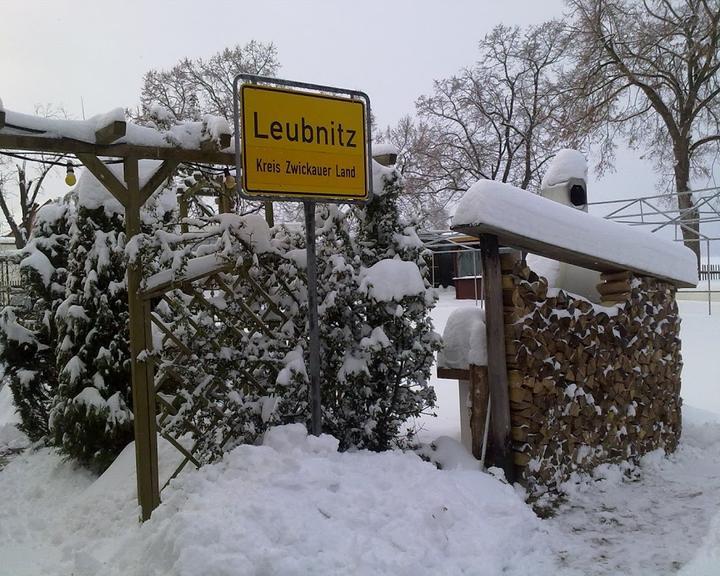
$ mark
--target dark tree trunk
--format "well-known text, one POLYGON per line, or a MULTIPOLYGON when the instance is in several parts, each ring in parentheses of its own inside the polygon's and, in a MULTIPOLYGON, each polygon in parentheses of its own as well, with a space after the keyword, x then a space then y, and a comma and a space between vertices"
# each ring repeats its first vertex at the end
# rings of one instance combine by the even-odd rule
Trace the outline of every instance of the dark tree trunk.
POLYGON ((701 257, 701 252, 699 238, 699 212, 690 193, 683 193, 690 191, 689 183, 690 177, 690 166, 689 153, 687 148, 675 147, 675 161, 674 171, 676 187, 678 194, 678 205, 681 215, 680 220, 682 233, 684 244, 696 254, 698 269, 700 271, 701 257))

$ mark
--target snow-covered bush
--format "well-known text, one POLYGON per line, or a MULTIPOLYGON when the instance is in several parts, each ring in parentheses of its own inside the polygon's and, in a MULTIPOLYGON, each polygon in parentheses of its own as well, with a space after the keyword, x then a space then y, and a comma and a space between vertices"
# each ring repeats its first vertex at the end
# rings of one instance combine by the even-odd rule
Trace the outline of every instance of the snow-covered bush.
MULTIPOLYGON (((127 265, 124 208, 91 173, 84 171, 76 189, 78 203, 76 220, 70 231, 68 249, 70 254, 64 299, 57 308, 55 320, 58 332, 56 352, 59 384, 53 399, 49 422, 53 442, 64 454, 93 469, 104 470, 133 438, 133 425, 128 322, 129 318, 126 275, 127 265)), ((153 195, 142 215, 143 226, 149 231, 157 221, 164 222, 176 207, 174 196, 161 190, 153 195)), ((156 170, 159 162, 140 161, 141 180, 156 170)), ((120 164, 108 167, 122 180, 122 169, 120 164)))
POLYGON ((358 444, 377 450, 387 449, 399 436, 404 422, 434 407, 435 392, 428 384, 435 353, 440 347, 440 336, 434 332, 430 312, 436 301, 436 296, 429 283, 429 260, 413 226, 401 223, 398 207, 398 197, 402 191, 402 182, 398 172, 375 164, 374 198, 365 206, 354 209, 359 219, 358 243, 362 265, 359 289, 366 312, 363 337, 358 344, 364 367, 353 376, 365 381, 365 421, 358 444))
POLYGON ((48 416, 53 397, 57 387, 57 369, 55 359, 55 349, 57 342, 57 333, 54 320, 57 308, 64 297, 67 270, 69 229, 74 219, 74 208, 70 200, 48 203, 37 211, 29 241, 23 251, 26 257, 20 263, 27 290, 27 304, 5 308, 0 315, 0 358, 6 366, 5 375, 9 380, 15 404, 21 419, 19 427, 33 442, 45 438, 48 433, 48 416))
POLYGON ((57 309, 56 320, 58 331, 57 361, 59 372, 59 385, 53 401, 49 424, 54 444, 66 455, 91 468, 103 470, 133 437, 130 391, 130 376, 127 293, 125 276, 126 268, 124 254, 125 242, 123 209, 91 174, 84 172, 78 185, 78 210, 76 222, 71 229, 69 248, 72 258, 69 262, 65 299, 57 309))
MULTIPOLYGON (((162 343, 157 360, 162 409, 161 430, 183 444, 189 437, 195 459, 209 462, 237 443, 256 441, 269 426, 297 422, 310 425, 307 372, 307 295, 304 229, 293 223, 268 229, 257 216, 222 215, 193 221, 194 230, 182 235, 175 230, 159 231, 139 242, 147 278, 146 287, 197 276, 209 264, 228 263, 227 270, 169 292, 155 311, 165 327, 155 340, 162 343)), ((339 438, 341 449, 358 447, 382 450, 401 439, 403 422, 434 406, 434 392, 426 383, 440 339, 433 331, 428 312, 435 300, 427 282, 427 266, 421 245, 412 228, 402 226, 397 215, 397 197, 401 187, 396 171, 385 171, 375 200, 364 210, 321 205, 316 216, 317 237, 321 380, 324 431, 339 438)))

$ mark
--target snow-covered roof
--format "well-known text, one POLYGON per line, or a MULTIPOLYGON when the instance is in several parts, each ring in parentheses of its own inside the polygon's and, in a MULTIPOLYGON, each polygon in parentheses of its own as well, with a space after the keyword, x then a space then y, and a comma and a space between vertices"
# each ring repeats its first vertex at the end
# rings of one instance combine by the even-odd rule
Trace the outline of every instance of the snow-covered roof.
POLYGON ((471 187, 464 196, 453 219, 453 229, 474 235, 487 234, 497 235, 503 245, 511 246, 576 265, 601 271, 627 270, 663 279, 681 287, 693 287, 697 285, 697 261, 694 253, 682 244, 560 204, 507 184, 488 180, 481 180, 471 187))

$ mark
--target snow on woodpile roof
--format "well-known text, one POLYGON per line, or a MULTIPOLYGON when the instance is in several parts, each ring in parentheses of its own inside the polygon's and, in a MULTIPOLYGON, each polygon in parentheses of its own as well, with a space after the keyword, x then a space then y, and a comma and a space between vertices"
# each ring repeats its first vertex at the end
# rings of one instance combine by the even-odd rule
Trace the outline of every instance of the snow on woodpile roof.
MULTIPOLYGON (((149 127, 127 122, 125 135, 113 141, 112 144, 125 144, 166 148, 176 147, 196 150, 202 142, 209 140, 219 142, 221 134, 231 134, 229 123, 223 118, 206 114, 200 122, 181 122, 167 131, 162 131, 149 127)), ((5 110, 5 127, 0 126, 3 133, 20 135, 30 133, 50 138, 66 138, 92 144, 96 144, 96 132, 114 122, 125 122, 125 114, 123 108, 117 108, 107 113, 94 116, 86 120, 71 120, 47 118, 5 110)))
POLYGON ((697 286, 697 263, 695 254, 681 243, 670 241, 629 226, 607 220, 555 202, 510 185, 488 180, 481 180, 472 186, 463 197, 453 219, 453 229, 475 235, 484 233, 497 235, 501 243, 581 266, 602 271, 627 270, 663 279, 682 287, 697 286))

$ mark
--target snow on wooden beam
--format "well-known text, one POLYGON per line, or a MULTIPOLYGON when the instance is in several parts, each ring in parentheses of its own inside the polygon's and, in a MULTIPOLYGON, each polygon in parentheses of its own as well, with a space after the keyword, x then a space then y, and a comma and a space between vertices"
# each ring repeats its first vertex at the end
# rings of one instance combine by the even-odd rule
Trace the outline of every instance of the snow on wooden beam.
POLYGON ((105 145, 110 144, 123 137, 126 135, 127 123, 123 121, 116 120, 96 130, 95 135, 95 142, 98 144, 105 145))
POLYGON ((232 141, 232 135, 228 133, 224 133, 219 135, 218 139, 209 138, 200 142, 200 149, 206 151, 212 151, 226 149, 231 145, 232 141))
POLYGON ((486 234, 496 235, 501 244, 579 266, 604 272, 613 272, 627 270, 666 281, 678 287, 695 287, 697 283, 697 264, 695 254, 681 243, 671 241, 626 225, 604 219, 558 203, 507 184, 483 179, 471 187, 460 202, 451 229, 477 237, 486 234))
POLYGON ((149 277, 145 282, 145 288, 140 295, 144 299, 148 299, 160 296, 165 293, 181 286, 185 283, 196 281, 224 271, 229 271, 233 266, 226 260, 214 254, 210 254, 189 260, 182 274, 177 276, 174 270, 169 269, 161 271, 149 277))
POLYGON ((96 156, 123 158, 128 157, 226 165, 235 165, 234 153, 228 149, 232 144, 227 121, 223 118, 209 117, 200 122, 187 122, 179 124, 166 131, 126 122, 121 107, 107 113, 84 120, 67 120, 41 117, 5 110, 5 122, 0 127, 0 149, 30 150, 40 152, 56 152, 68 154, 92 154, 96 156), (213 142, 208 146, 200 146, 206 139, 213 142))

